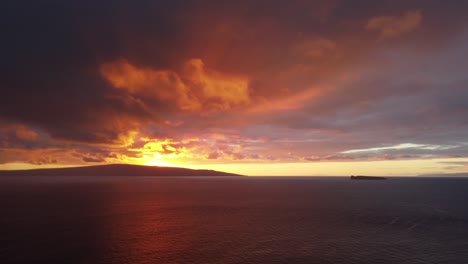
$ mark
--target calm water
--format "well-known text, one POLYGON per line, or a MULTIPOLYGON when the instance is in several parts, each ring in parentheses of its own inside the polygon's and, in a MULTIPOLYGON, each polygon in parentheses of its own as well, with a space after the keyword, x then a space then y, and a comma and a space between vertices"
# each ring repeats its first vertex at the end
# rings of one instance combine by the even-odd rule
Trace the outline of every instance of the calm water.
POLYGON ((110 177, 102 178, 80 177, 27 177, 17 178, 5 177, 0 179, 0 263, 264 263, 461 263, 468 263, 468 178, 392 178, 386 181, 351 181, 346 178, 272 178, 202 178, 110 177))

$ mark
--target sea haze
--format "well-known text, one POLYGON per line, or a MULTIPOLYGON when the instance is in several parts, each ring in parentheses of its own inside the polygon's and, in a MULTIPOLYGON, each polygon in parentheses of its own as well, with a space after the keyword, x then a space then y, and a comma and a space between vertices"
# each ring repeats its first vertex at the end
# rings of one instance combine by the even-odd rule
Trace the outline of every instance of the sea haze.
POLYGON ((103 177, 64 177, 38 176, 0 177, 0 263, 227 263, 417 263, 468 263, 468 178, 390 178, 385 181, 352 181, 344 177, 103 177))

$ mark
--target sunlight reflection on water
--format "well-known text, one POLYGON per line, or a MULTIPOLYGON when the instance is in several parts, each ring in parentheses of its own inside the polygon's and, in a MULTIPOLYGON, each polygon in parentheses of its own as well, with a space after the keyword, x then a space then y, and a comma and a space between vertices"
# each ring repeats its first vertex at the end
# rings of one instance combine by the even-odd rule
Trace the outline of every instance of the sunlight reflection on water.
POLYGON ((2 212, 0 220, 0 256, 3 263, 305 263, 467 263, 468 209, 464 204, 468 197, 468 179, 450 179, 392 178, 386 181, 355 182, 344 178, 285 178, 241 178, 177 177, 173 178, 153 177, 108 177, 104 178, 82 177, 35 177, 13 178, 0 178, 0 207, 2 212))

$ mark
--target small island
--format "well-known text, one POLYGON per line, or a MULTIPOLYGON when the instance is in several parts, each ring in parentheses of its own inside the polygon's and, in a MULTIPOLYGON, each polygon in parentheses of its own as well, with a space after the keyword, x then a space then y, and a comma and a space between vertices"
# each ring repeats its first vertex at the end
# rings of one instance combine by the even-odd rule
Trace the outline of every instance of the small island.
POLYGON ((352 180, 385 180, 388 178, 377 176, 357 176, 351 175, 350 178, 352 180))

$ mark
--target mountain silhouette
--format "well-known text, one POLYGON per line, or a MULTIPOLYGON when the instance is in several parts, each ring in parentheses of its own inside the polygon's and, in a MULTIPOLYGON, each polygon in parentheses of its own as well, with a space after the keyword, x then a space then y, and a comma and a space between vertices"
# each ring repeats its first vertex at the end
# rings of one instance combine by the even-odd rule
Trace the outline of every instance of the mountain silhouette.
POLYGON ((0 176, 242 176, 242 175, 211 170, 196 170, 183 168, 171 167, 145 166, 140 165, 118 164, 111 164, 109 165, 87 166, 80 167, 58 168, 37 169, 25 170, 0 170, 0 176))

